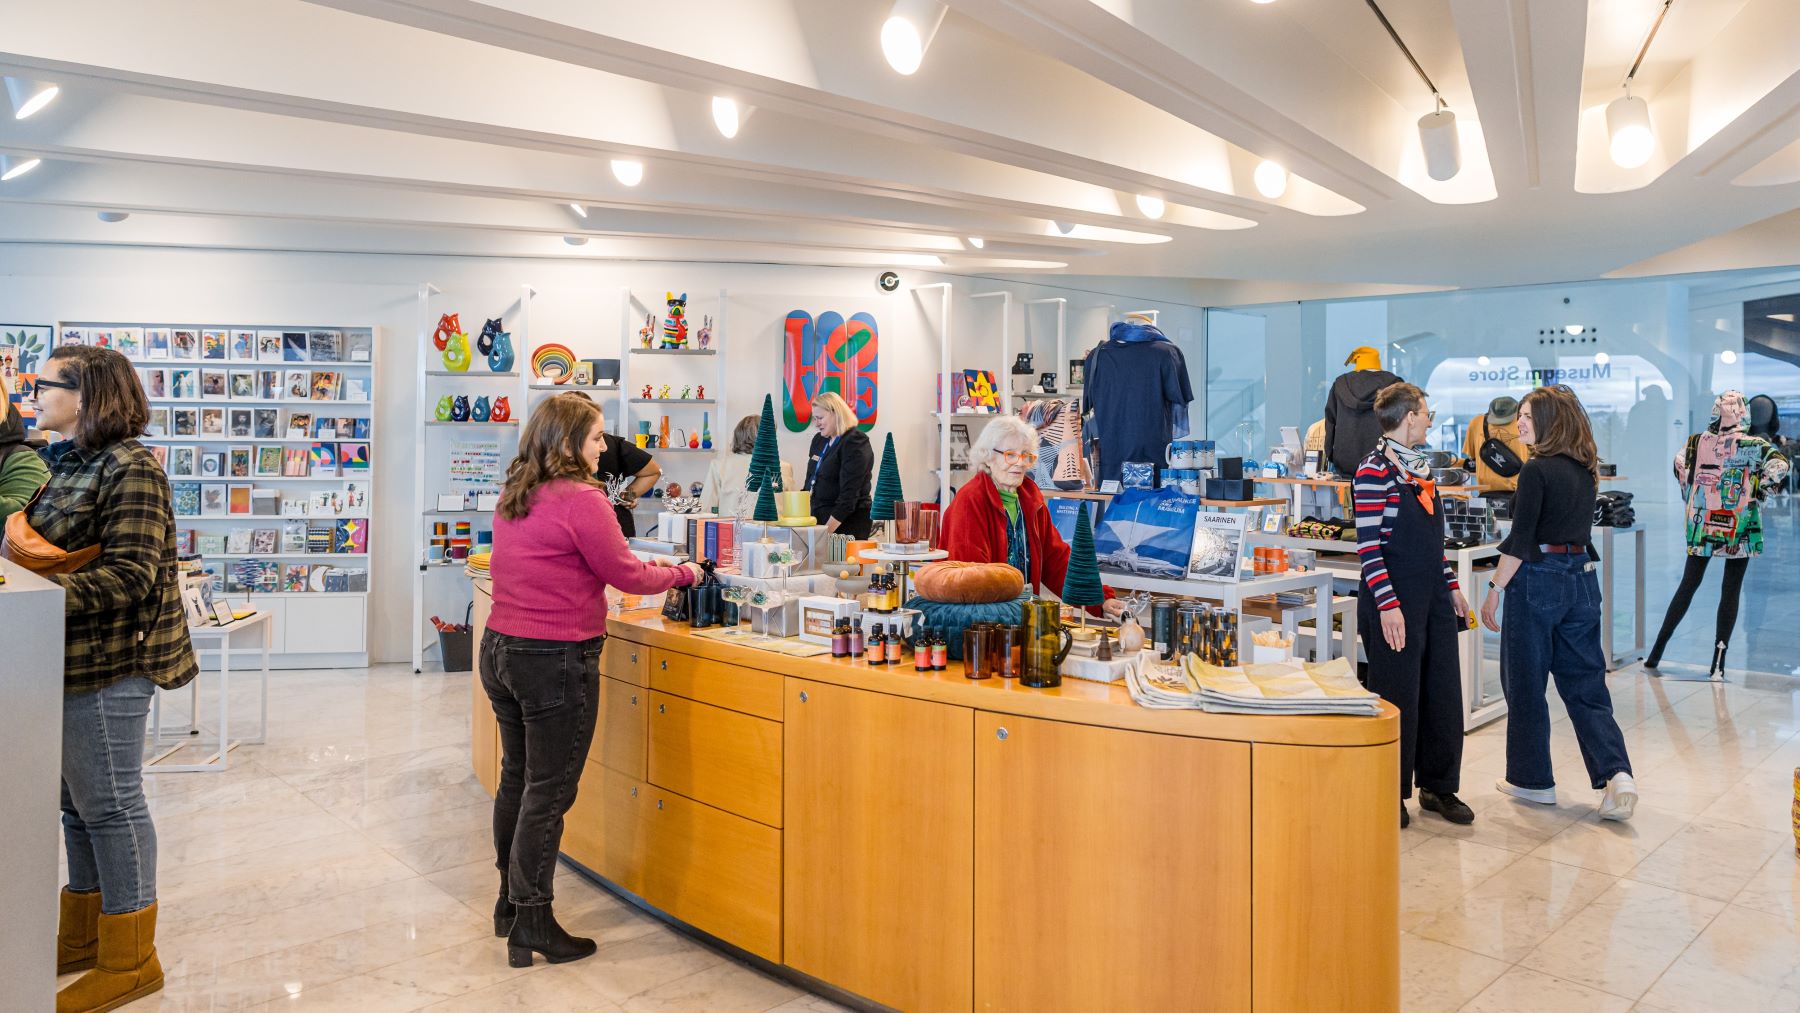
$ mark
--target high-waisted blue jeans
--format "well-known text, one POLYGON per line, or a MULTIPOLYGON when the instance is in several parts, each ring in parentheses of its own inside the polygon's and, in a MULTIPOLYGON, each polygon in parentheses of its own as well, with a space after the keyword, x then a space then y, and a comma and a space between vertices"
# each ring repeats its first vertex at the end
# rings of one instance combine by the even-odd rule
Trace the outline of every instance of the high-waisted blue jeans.
POLYGON ((150 680, 141 677, 122 680, 100 690, 64 695, 61 791, 61 809, 68 863, 69 889, 78 892, 100 891, 103 914, 125 914, 145 908, 156 900, 156 835, 143 789, 143 763, 149 707, 156 688, 150 680))

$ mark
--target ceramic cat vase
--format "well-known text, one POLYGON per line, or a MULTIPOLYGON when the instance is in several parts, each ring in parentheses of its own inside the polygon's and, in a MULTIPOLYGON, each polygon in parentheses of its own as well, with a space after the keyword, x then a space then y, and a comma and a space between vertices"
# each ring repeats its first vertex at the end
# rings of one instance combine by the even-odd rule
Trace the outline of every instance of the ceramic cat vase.
POLYGON ((493 339, 491 349, 487 354, 487 360, 490 370, 497 373, 512 371, 515 361, 515 354, 510 332, 497 332, 493 339))
POLYGON ((485 422, 490 420, 490 405, 487 396, 480 396, 475 399, 470 411, 470 420, 477 422, 485 422))
POLYGON ((495 399, 490 411, 490 421, 497 422, 505 422, 510 420, 510 406, 508 397, 502 396, 495 399))
POLYGON ((450 421, 461 422, 467 421, 470 417, 471 409, 467 395, 458 395, 454 398, 450 421))
POLYGON ((439 398, 436 404, 434 413, 437 421, 451 421, 453 409, 453 400, 451 396, 446 395, 439 398))
POLYGON ((467 371, 472 361, 472 354, 468 336, 460 331, 449 336, 442 354, 445 367, 449 371, 462 372, 467 371))

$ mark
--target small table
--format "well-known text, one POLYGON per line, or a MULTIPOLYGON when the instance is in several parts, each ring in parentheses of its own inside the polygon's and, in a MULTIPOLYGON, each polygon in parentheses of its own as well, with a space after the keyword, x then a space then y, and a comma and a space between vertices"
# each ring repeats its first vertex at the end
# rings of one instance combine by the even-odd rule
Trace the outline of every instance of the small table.
POLYGON ((909 599, 907 584, 910 573, 910 564, 914 562, 928 562, 946 559, 949 555, 948 550, 937 549, 921 554, 909 554, 887 553, 874 550, 865 549, 858 553, 861 559, 882 562, 902 562, 901 600, 902 604, 909 599))
POLYGON ((268 701, 269 660, 272 632, 272 613, 261 611, 224 625, 188 627, 197 658, 209 651, 217 652, 219 659, 218 749, 203 762, 183 764, 159 762, 187 746, 187 738, 198 733, 200 675, 190 683, 190 727, 172 736, 166 736, 162 730, 160 709, 161 691, 153 697, 151 743, 162 750, 146 762, 143 769, 146 774, 181 772, 221 772, 228 769, 230 751, 241 744, 260 744, 266 741, 268 701), (236 634, 257 628, 261 631, 260 720, 256 736, 232 740, 229 733, 229 708, 231 661, 231 639, 236 634), (214 646, 202 648, 201 640, 211 640, 214 646))

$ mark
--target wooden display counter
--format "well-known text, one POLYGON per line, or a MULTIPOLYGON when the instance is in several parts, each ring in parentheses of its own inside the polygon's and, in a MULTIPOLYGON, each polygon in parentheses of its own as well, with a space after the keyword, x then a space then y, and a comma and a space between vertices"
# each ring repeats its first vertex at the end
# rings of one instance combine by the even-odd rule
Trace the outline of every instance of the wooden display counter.
MULTIPOLYGON (((904 1010, 1398 1010, 1397 716, 1274 718, 1147 710, 1133 704, 1123 686, 1069 680, 1053 691, 931 673, 823 658, 797 659, 706 640, 646 609, 609 618, 597 736, 562 841, 566 856, 662 913, 764 960, 874 1002, 904 1010)), ((499 749, 492 711, 477 684, 473 709, 475 769, 492 791, 499 749)), ((477 636, 485 619, 485 580, 477 581, 477 636)))

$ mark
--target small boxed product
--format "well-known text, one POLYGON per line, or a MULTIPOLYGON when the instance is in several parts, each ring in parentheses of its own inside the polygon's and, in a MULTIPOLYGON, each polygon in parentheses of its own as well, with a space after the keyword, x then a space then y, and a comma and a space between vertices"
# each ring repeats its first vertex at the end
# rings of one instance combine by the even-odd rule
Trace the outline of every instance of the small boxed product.
POLYGON ((765 608, 745 607, 739 611, 748 614, 753 633, 780 638, 797 636, 798 631, 799 599, 790 598, 775 606, 765 608))
POLYGON ((821 596, 807 596, 799 599, 799 640, 830 647, 833 631, 840 620, 853 620, 858 609, 856 603, 847 599, 821 596))
POLYGON ((687 525, 690 516, 669 511, 659 511, 658 516, 656 540, 684 547, 688 544, 687 525))

